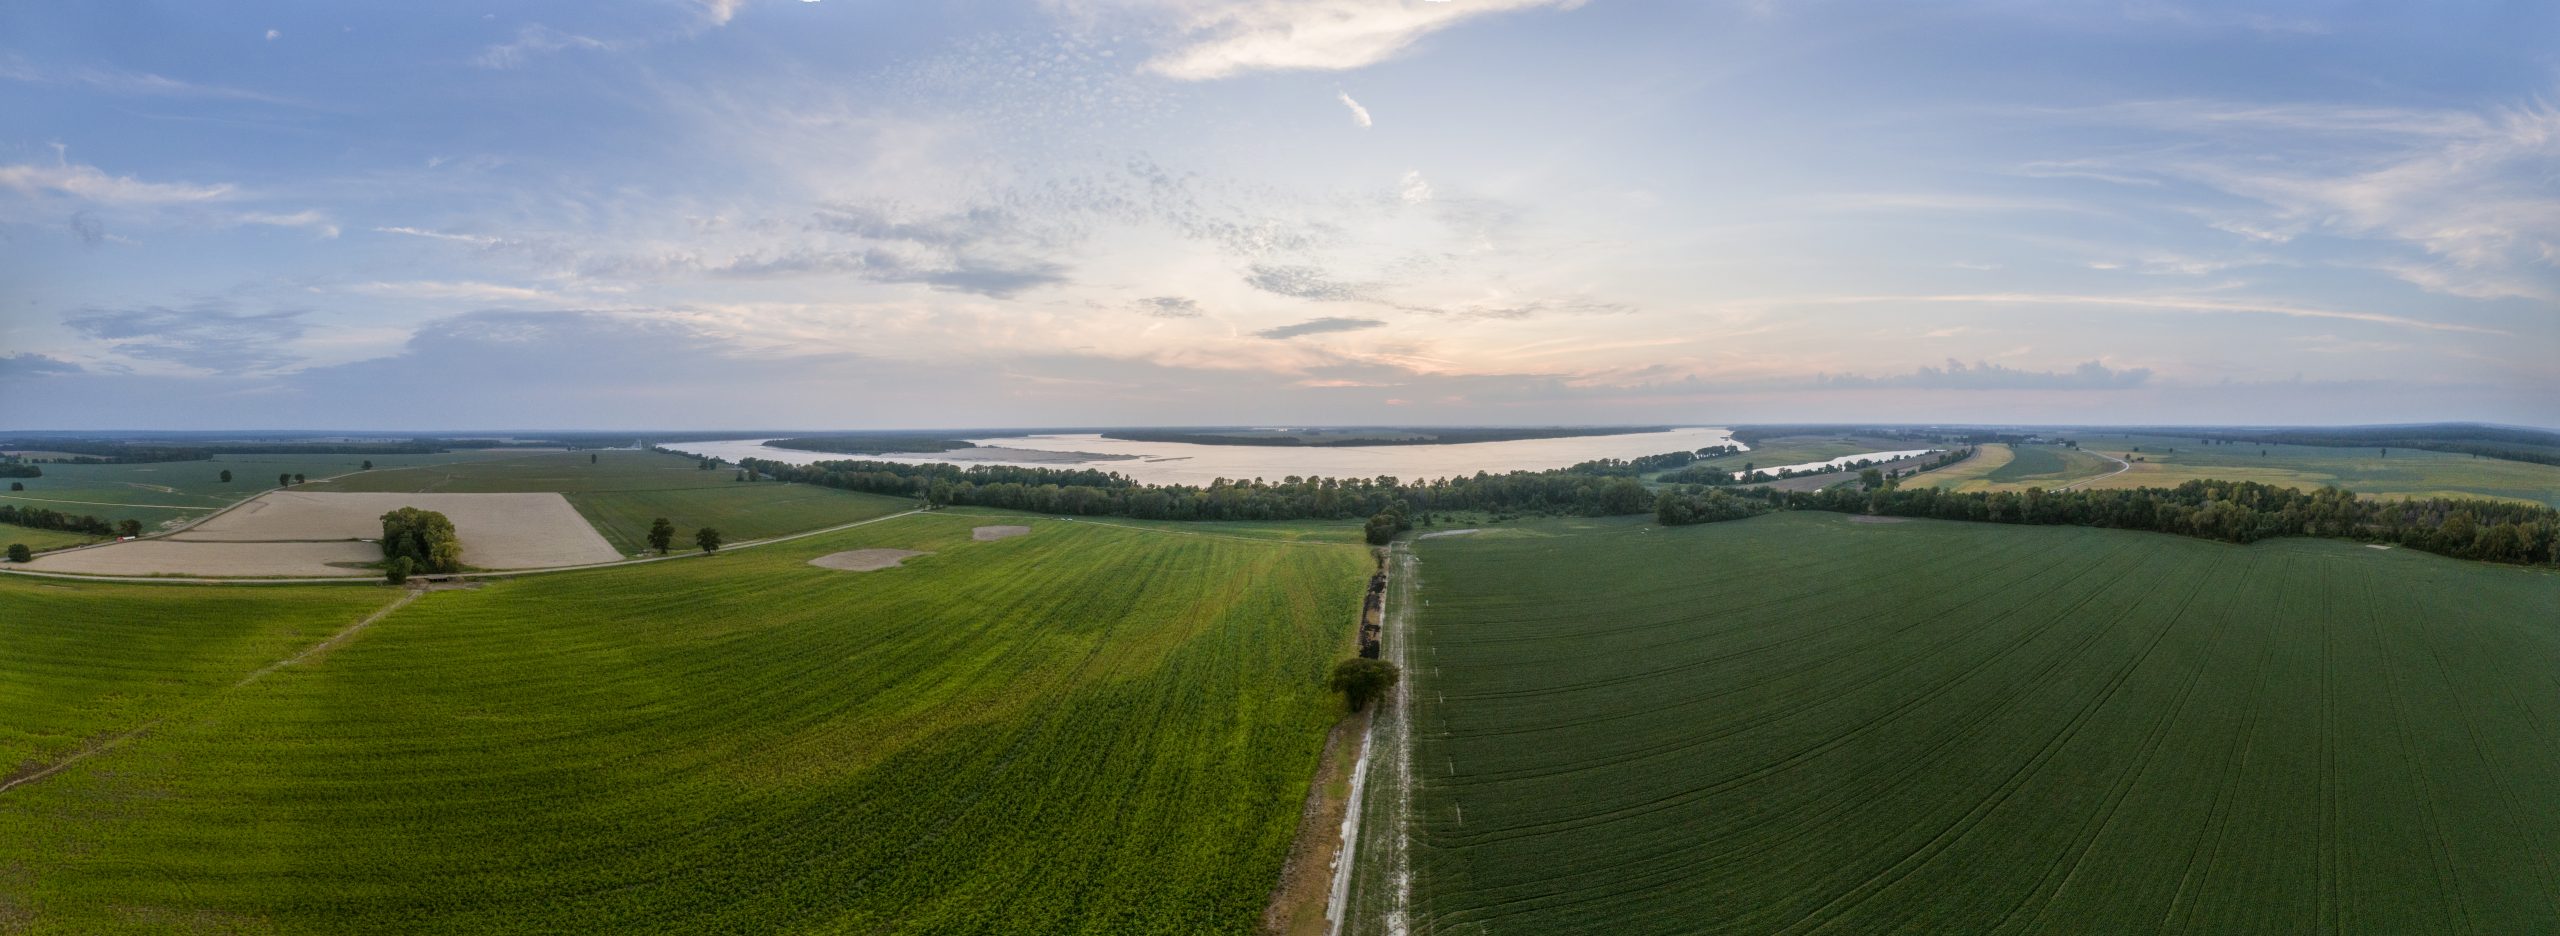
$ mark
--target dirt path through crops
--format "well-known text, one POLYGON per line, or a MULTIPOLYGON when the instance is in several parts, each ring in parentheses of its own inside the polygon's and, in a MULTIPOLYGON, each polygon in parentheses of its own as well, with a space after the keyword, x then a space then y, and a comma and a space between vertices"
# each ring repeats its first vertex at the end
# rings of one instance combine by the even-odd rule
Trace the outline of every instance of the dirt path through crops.
POLYGON ((1261 931, 1268 936, 1322 936, 1330 930, 1327 915, 1332 880, 1338 863, 1344 858, 1345 837, 1344 820, 1352 793, 1351 778, 1363 751, 1369 719, 1367 711, 1344 717, 1330 730, 1302 812, 1290 852, 1263 919, 1261 931))
POLYGON ((1418 600, 1418 561, 1406 543, 1390 546, 1390 584, 1383 616, 1382 653, 1402 674, 1389 696, 1375 705, 1353 781, 1345 822, 1345 847, 1336 867, 1328 909, 1329 935, 1380 933, 1402 936, 1410 931, 1411 861, 1409 835, 1413 805, 1412 724, 1418 682, 1429 675, 1414 666, 1412 614, 1418 600))
POLYGON ((2095 476, 2066 484, 2054 489, 2058 492, 2065 491, 2124 473, 2130 469, 2130 462, 2126 460, 2100 452, 2090 452, 2116 462, 2119 466, 2116 471, 2103 475, 2095 476))
MULTIPOLYGON (((0 794, 54 775, 84 760, 113 750, 145 734, 161 724, 202 704, 203 698, 177 712, 145 723, 88 745, 69 755, 42 767, 0 782, 0 794)), ((251 673, 229 688, 243 687, 282 667, 293 665, 345 643, 360 631, 414 601, 424 590, 407 590, 389 603, 356 622, 290 657, 274 662, 251 673)))

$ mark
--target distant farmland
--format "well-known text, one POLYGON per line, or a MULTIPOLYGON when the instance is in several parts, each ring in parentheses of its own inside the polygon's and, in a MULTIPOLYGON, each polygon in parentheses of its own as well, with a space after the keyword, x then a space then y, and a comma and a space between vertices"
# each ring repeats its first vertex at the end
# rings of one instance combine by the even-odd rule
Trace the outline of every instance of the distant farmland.
POLYGON ((956 511, 919 515, 711 558, 496 582, 478 589, 430 592, 296 664, 268 669, 392 602, 394 591, 368 586, 249 588, 0 582, 0 777, 27 778, 83 749, 107 750, 0 795, 0 929, 82 933, 201 929, 281 933, 824 932, 1251 933, 1290 845, 1318 751, 1341 706, 1322 684, 1329 665, 1349 650, 1369 557, 1362 547, 1167 532, 1004 515, 1030 534, 981 543, 970 530, 993 520, 956 511), (899 568, 854 573, 810 566, 810 558, 863 547, 920 550, 899 568))
POLYGON ((1787 515, 1677 529, 1589 524, 1569 539, 1512 532, 1423 541, 1416 663, 1418 812, 1413 904, 1415 932, 2523 933, 2560 930, 2560 724, 2551 674, 2560 670, 2560 575, 2329 541, 2283 540, 2242 547, 2141 533, 1787 515))

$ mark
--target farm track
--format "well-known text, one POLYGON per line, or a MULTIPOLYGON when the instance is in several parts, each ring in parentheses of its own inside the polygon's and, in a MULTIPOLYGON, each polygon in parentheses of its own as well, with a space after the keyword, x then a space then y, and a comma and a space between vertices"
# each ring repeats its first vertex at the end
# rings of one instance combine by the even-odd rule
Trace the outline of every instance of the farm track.
POLYGON ((2551 849, 2560 824, 2532 804, 2560 787, 2549 695, 2560 642, 2516 615, 2560 598, 2554 577, 2301 540, 2236 547, 2145 534, 1937 523, 1854 525, 1836 518, 1784 516, 1556 544, 1521 538, 1431 540, 1416 547, 1433 569, 1416 634, 1415 766, 1412 931, 2199 933, 2521 931, 2560 924, 2551 849))

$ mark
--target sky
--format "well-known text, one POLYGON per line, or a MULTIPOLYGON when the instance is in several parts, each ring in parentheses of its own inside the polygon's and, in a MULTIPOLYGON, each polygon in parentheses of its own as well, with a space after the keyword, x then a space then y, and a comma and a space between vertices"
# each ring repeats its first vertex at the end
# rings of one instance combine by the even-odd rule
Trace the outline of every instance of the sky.
POLYGON ((1694 0, 1031 0, 643 0, 420 4, 126 3, 0 3, 0 429, 953 427, 954 426, 1874 422, 2333 424, 2463 420, 2560 426, 2560 3, 1694 0))

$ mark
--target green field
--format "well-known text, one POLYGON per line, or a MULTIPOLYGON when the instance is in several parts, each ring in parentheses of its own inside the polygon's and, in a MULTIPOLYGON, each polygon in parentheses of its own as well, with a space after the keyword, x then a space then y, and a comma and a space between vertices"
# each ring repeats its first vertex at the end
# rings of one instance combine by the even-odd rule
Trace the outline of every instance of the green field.
POLYGON ((99 541, 104 538, 87 534, 35 528, 9 524, 0 524, 0 547, 15 543, 21 543, 38 552, 99 541))
POLYGON ((439 464, 520 457, 521 453, 471 450, 427 455, 222 455, 210 460, 129 464, 42 464, 43 478, 11 479, 27 486, 24 492, 0 493, 7 503, 103 517, 111 522, 131 518, 152 529, 197 518, 230 504, 275 489, 278 474, 301 474, 315 480, 358 470, 369 459, 381 470, 402 466, 439 464), (219 481, 223 470, 233 471, 232 482, 219 481))
POLYGON ((1940 470, 1923 473, 1901 483, 1912 486, 1926 486, 1958 491, 2024 490, 2035 486, 2050 490, 2085 482, 2113 473, 2121 466, 2097 454, 2056 445, 1982 444, 1974 457, 1940 470))
POLYGON ((1792 513, 1706 526, 1591 525, 1578 536, 1500 533, 1417 542, 1422 601, 1413 645, 1417 792, 1412 924, 1416 932, 2524 933, 2560 928, 2560 719, 2551 673, 2560 672, 2560 575, 2330 541, 2287 539, 2243 547, 2136 532, 1931 522, 1865 523, 1840 515, 1792 513))
POLYGON ((16 776, 78 744, 158 722, 120 746, 0 796, 0 920, 11 932, 846 932, 1239 933, 1253 930, 1286 853, 1325 731, 1341 714, 1322 677, 1350 645, 1369 559, 1363 548, 1179 535, 1010 515, 1030 536, 973 543, 969 529, 991 518, 941 511, 709 558, 497 582, 478 589, 431 592, 325 653, 241 685, 242 678, 391 600, 379 586, 278 589, 1 583, 0 721, 16 776), (858 574, 809 567, 811 556, 869 546, 931 551, 895 569, 858 574))
POLYGON ((627 553, 645 550, 646 532, 655 518, 668 517, 684 538, 703 526, 716 527, 732 542, 782 535, 881 516, 917 506, 917 501, 806 485, 737 481, 735 469, 699 471, 696 458, 637 450, 610 450, 597 452, 542 453, 489 461, 440 465, 406 470, 365 472, 302 487, 310 491, 493 493, 514 492, 560 492, 615 547, 627 553))

